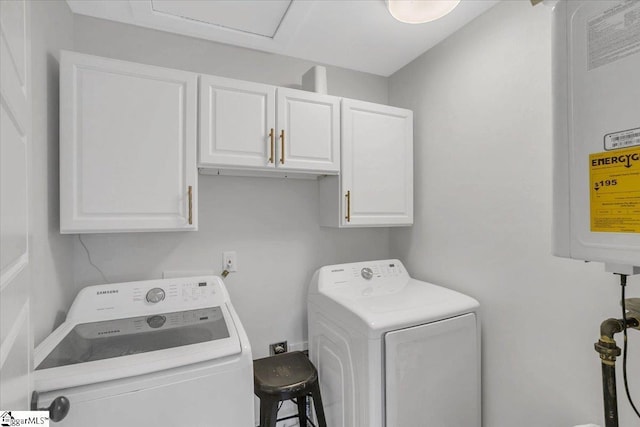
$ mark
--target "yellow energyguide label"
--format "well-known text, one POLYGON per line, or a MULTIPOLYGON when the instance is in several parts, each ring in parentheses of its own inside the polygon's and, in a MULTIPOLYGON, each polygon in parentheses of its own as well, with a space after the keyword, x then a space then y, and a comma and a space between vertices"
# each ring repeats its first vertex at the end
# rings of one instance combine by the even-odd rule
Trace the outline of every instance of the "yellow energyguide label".
POLYGON ((635 147, 628 149, 589 154, 590 183, 590 223, 592 232, 633 233, 640 233, 640 147, 635 147))

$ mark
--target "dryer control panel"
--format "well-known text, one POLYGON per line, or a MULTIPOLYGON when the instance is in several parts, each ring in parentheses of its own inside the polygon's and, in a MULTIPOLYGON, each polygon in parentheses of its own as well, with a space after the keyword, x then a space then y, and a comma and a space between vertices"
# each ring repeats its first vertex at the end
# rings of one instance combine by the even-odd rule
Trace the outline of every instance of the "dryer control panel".
POLYGON ((405 282, 409 279, 409 275, 401 262, 395 259, 385 260, 364 262, 327 266, 320 269, 319 272, 322 278, 319 282, 319 288, 323 289, 336 287, 370 285, 393 282, 405 282))
POLYGON ((366 280, 370 280, 374 278, 396 277, 400 276, 404 269, 402 265, 399 261, 381 261, 383 262, 367 263, 361 263, 366 265, 360 269, 355 265, 351 267, 351 272, 354 277, 360 276, 366 280))

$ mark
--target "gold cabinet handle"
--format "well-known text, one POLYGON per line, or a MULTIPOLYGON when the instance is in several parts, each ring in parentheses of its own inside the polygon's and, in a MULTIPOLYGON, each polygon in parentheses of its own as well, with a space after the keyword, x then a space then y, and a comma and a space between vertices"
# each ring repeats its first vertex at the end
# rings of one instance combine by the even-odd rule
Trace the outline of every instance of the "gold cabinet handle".
POLYGON ((188 224, 191 225, 192 225, 192 205, 193 197, 192 190, 192 186, 188 186, 188 224))
POLYGON ((268 160, 269 163, 274 163, 274 143, 275 145, 274 136, 274 128, 271 128, 270 131, 269 135, 270 139, 270 156, 268 160))
POLYGON ((350 218, 351 216, 350 212, 351 208, 351 196, 350 191, 347 191, 345 195, 346 201, 346 214, 345 218, 347 222, 350 222, 350 218))
POLYGON ((283 164, 284 164, 285 160, 285 133, 284 129, 282 130, 281 131, 280 137, 281 141, 281 150, 280 163, 283 164))

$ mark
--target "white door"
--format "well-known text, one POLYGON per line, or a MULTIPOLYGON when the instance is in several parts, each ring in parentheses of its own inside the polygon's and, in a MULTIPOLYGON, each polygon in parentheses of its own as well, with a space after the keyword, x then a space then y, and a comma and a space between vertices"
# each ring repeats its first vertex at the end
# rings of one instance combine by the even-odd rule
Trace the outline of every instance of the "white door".
POLYGON ((69 52, 63 52, 61 56, 60 192, 61 200, 61 233, 134 231, 197 230, 197 162, 196 158, 197 136, 197 74, 69 52))
POLYGON ((211 76, 200 76, 200 127, 199 166, 222 166, 242 168, 273 168, 275 164, 276 137, 275 120, 275 87, 267 85, 211 76))
POLYGON ((337 174, 340 170, 340 135, 339 131, 340 115, 340 99, 335 97, 297 90, 282 88, 278 88, 277 95, 278 148, 277 165, 280 169, 307 171, 316 171, 337 174))
POLYGON ((342 191, 341 204, 341 216, 342 226, 380 226, 409 225, 413 223, 413 113, 409 110, 347 99, 342 101, 342 159, 341 182, 342 191))
POLYGON ((28 235, 29 208, 28 161, 31 134, 30 111, 31 88, 30 83, 29 2, 22 0, 1 0, 0 5, 0 225, 0 409, 25 410, 29 408, 31 381, 30 374, 32 370, 31 353, 33 345, 30 324, 30 277, 28 235))
POLYGON ((480 391, 480 349, 475 315, 471 313, 449 319, 387 333, 385 337, 385 380, 386 426, 391 427, 413 426, 418 427, 477 427, 481 426, 480 391))

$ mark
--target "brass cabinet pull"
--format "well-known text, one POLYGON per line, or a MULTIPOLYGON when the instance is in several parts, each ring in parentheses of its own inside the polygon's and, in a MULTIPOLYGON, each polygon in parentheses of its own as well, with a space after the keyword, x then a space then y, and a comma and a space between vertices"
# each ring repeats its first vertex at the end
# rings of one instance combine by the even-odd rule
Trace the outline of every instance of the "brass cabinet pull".
POLYGON ((270 156, 268 160, 269 163, 274 163, 274 128, 271 128, 270 131, 269 135, 270 139, 270 156))
POLYGON ((350 191, 347 191, 345 195, 346 199, 346 214, 345 218, 347 222, 350 222, 351 213, 350 212, 351 198, 350 191))
POLYGON ((285 152, 284 154, 285 148, 285 133, 284 129, 282 130, 281 131, 280 137, 281 141, 281 150, 280 163, 283 164, 284 164, 285 160, 285 152))
POLYGON ((188 186, 188 224, 191 225, 192 225, 192 201, 193 197, 192 192, 192 186, 188 186))

